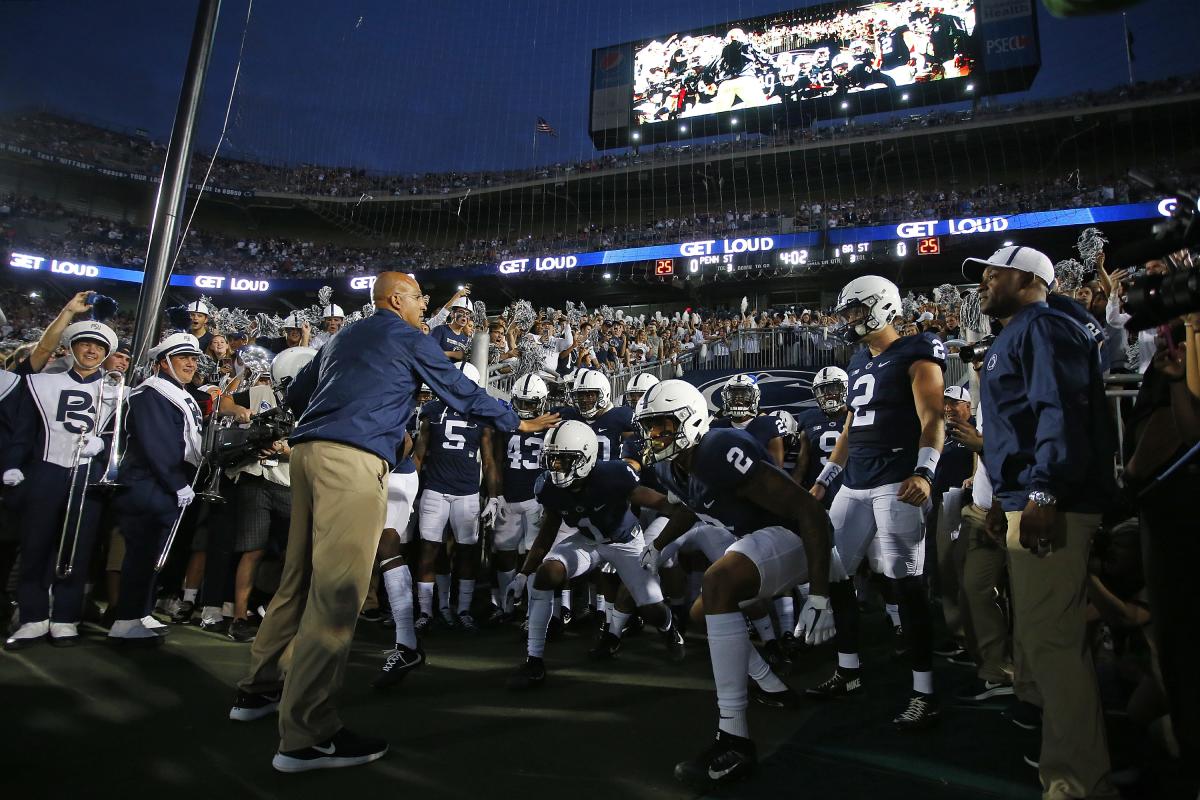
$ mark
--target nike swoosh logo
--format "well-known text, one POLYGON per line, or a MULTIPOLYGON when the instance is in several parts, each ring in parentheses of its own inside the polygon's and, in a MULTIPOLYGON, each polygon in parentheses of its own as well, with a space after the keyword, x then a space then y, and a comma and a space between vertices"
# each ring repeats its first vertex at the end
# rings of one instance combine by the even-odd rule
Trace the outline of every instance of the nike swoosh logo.
POLYGON ((707 772, 710 780, 718 780, 728 774, 739 766, 739 764, 735 764, 727 768, 720 770, 715 770, 710 767, 707 772))
POLYGON ((315 745, 311 747, 316 751, 326 755, 333 755, 336 749, 336 745, 331 744, 327 746, 315 745))
POLYGON ((876 365, 880 368, 884 367, 891 363, 890 360, 888 361, 880 362, 876 365))
POLYGON ((703 507, 706 509, 711 508, 715 503, 715 501, 709 501, 705 503, 703 503, 703 507))

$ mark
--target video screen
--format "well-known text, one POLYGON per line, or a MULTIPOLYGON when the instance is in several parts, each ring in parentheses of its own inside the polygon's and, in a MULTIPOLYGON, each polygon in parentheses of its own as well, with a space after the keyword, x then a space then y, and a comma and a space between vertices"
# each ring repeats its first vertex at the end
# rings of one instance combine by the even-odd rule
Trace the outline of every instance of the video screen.
POLYGON ((678 34, 640 44, 634 52, 633 124, 644 125, 729 111, 790 103, 970 76, 979 63, 975 40, 976 12, 974 0, 945 0, 932 7, 924 0, 892 0, 888 2, 853 3, 796 10, 727 24, 701 32, 678 34))

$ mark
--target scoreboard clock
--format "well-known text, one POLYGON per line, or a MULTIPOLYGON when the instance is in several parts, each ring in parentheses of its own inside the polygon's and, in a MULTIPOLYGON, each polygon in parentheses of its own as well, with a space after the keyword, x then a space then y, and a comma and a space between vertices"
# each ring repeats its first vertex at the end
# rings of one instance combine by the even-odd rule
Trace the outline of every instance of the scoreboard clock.
POLYGON ((938 237, 926 237, 918 240, 917 249, 918 255, 936 255, 940 253, 940 242, 938 237))
POLYGON ((674 273, 674 258, 662 258, 656 260, 654 264, 654 274, 657 276, 672 276, 674 273))

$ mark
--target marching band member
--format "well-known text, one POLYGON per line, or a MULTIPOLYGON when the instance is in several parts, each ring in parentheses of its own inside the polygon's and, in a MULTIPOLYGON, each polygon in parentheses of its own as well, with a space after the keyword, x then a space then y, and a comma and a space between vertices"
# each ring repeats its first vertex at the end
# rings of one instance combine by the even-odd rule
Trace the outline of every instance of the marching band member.
POLYGON ((321 330, 311 335, 309 345, 318 350, 342 328, 345 318, 344 310, 338 304, 330 304, 323 307, 322 311, 323 325, 321 330))
POLYGON ((3 484, 19 488, 10 500, 23 516, 18 602, 21 626, 5 644, 7 650, 21 649, 49 636, 53 644, 64 646, 77 644, 86 575, 102 506, 97 498, 87 496, 87 486, 106 446, 99 434, 115 409, 116 394, 103 394, 101 362, 117 347, 117 335, 106 325, 92 320, 68 325, 61 341, 70 348, 74 363, 67 371, 29 375, 17 400, 11 439, 2 456, 3 484), (59 560, 62 553, 70 553, 65 564, 59 560))
POLYGON ((188 333, 172 333, 150 352, 156 372, 130 393, 127 420, 128 438, 118 480, 126 489, 118 501, 121 530, 127 545, 116 617, 109 638, 146 642, 157 641, 158 635, 143 619, 149 615, 156 558, 177 518, 196 497, 191 483, 201 462, 201 408, 184 387, 192 380, 201 351, 196 337, 188 333))

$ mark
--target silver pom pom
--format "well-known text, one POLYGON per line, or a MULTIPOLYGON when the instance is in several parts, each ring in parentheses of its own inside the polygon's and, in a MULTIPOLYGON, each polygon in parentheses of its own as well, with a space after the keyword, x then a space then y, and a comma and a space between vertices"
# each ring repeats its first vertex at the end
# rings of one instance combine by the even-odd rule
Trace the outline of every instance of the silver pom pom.
POLYGON ((329 286, 322 286, 318 291, 317 296, 318 300, 318 304, 322 309, 327 306, 331 305, 333 297, 333 288, 329 286))
POLYGON ((256 338, 276 338, 281 335, 283 319, 275 315, 271 315, 264 313, 258 313, 255 318, 257 325, 257 329, 256 338))
POLYGON ((512 307, 511 321, 518 329, 527 331, 531 329, 537 317, 536 313, 530 302, 526 300, 518 300, 512 307))
POLYGON ((935 302, 940 306, 944 307, 950 311, 956 311, 961 303, 961 297, 957 288, 951 284, 946 283, 935 288, 933 293, 935 302))
POLYGON ((568 322, 572 328, 578 328, 581 322, 583 315, 583 308, 575 306, 569 299, 566 303, 565 314, 568 322))
POLYGON ((611 322, 614 318, 614 310, 610 306, 602 305, 600 309, 600 312, 602 320, 611 322))
POLYGON ((962 299, 959 308, 960 326, 962 330, 972 330, 982 335, 990 334, 990 325, 980 309, 979 289, 971 289, 962 299))
POLYGON ((1072 293, 1082 285, 1084 277, 1088 270, 1084 265, 1073 259, 1065 259, 1055 264, 1054 269, 1056 283, 1055 291, 1061 293, 1068 294, 1072 293))
POLYGON ((197 360, 197 371, 205 382, 212 382, 216 377, 219 372, 219 365, 212 357, 205 353, 200 356, 197 360))
POLYGON ((540 372, 545 363, 546 349, 538 339, 530 334, 521 337, 517 344, 518 356, 518 361, 515 373, 517 379, 527 374, 540 372))
POLYGON ((472 306, 473 310, 473 318, 476 331, 486 331, 488 327, 488 320, 485 303, 481 301, 475 301, 472 306))
POLYGON ((902 298, 901 307, 901 312, 906 320, 910 320, 914 319, 919 311, 919 303, 913 293, 910 291, 902 298))
POLYGON ((1094 268, 1097 258, 1109 241, 1097 227, 1087 227, 1080 233, 1075 246, 1080 255, 1083 264, 1089 268, 1094 268))

